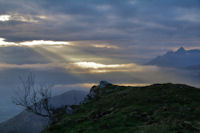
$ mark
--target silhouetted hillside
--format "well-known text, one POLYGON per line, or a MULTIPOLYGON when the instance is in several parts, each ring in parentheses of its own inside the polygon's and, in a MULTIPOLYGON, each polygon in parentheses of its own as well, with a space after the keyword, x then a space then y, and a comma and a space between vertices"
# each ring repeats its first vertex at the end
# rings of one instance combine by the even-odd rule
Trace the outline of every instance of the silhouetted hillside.
POLYGON ((44 131, 42 133, 110 133, 200 133, 200 90, 196 88, 185 85, 179 84, 169 84, 156 84, 144 87, 140 87, 120 86, 109 84, 102 86, 101 85, 92 87, 90 93, 81 105, 77 106, 72 106, 73 110, 73 115, 62 114, 62 119, 59 121, 51 125, 44 131))

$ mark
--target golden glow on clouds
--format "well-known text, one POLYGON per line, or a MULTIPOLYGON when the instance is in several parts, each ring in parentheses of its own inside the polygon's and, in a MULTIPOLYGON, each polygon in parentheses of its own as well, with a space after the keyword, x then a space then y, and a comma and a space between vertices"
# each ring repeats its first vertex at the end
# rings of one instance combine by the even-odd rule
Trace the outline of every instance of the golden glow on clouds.
MULTIPOLYGON (((76 89, 83 89, 89 91, 91 87, 95 85, 96 86, 99 84, 95 83, 89 83, 85 82, 87 83, 82 83, 68 84, 58 84, 54 85, 53 89, 54 88, 58 90, 58 89, 62 89, 62 90, 66 88, 66 89, 70 88, 71 90, 76 89)), ((113 83, 113 84, 121 86, 127 86, 140 87, 147 86, 151 84, 143 83, 113 83)))
POLYGON ((151 84, 143 83, 124 83, 122 84, 118 84, 116 85, 125 86, 147 86, 151 84))
POLYGON ((6 41, 6 39, 0 37, 0 46, 5 46, 3 47, 10 46, 46 46, 44 45, 51 46, 57 46, 59 48, 63 46, 76 46, 77 48, 80 47, 78 48, 87 47, 103 48, 112 49, 119 49, 119 47, 114 45, 108 44, 85 44, 85 43, 82 45, 77 43, 65 41, 61 41, 47 40, 33 40, 29 41, 15 42, 6 41))
POLYGON ((87 47, 100 48, 104 49, 102 48, 106 49, 104 48, 109 49, 120 49, 120 47, 114 44, 109 43, 104 41, 72 41, 71 43, 77 46, 83 47, 81 46, 87 47))
POLYGON ((129 73, 132 72, 142 72, 149 71, 154 72, 152 71, 157 71, 157 67, 153 66, 143 66, 135 64, 113 64, 109 65, 92 62, 84 62, 70 63, 52 62, 53 63, 41 64, 12 64, 0 63, 0 70, 9 69, 26 69, 45 70, 52 70, 60 68, 64 70, 72 73, 76 75, 83 74, 91 74, 102 73, 121 72, 129 73))
POLYGON ((75 62, 77 63, 73 63, 76 65, 83 68, 91 68, 95 69, 104 68, 112 68, 123 67, 124 65, 123 64, 121 65, 117 64, 109 65, 102 64, 93 62, 75 62))
POLYGON ((148 70, 154 71, 152 70, 157 70, 157 67, 153 66, 143 66, 132 63, 126 64, 109 64, 109 65, 93 62, 75 62, 77 63, 73 63, 74 67, 71 68, 76 68, 76 70, 72 70, 74 69, 70 70, 75 73, 103 73, 120 72, 140 72, 148 70))
MULTIPOLYGON (((74 84, 58 84, 53 87, 57 89, 59 88, 63 89, 64 88, 68 88, 72 89, 77 88, 85 88, 86 90, 90 90, 91 87, 95 85, 99 85, 96 83, 78 83, 74 84)), ((136 86, 134 87, 143 86, 147 86, 151 84, 143 83, 113 83, 120 86, 136 86)))
POLYGON ((75 88, 83 88, 90 89, 93 85, 97 85, 94 83, 78 83, 76 84, 58 84, 53 87, 56 88, 63 88, 61 89, 66 88, 72 88, 70 89, 75 88))
POLYGON ((120 48, 114 45, 108 45, 100 44, 96 44, 94 45, 93 46, 93 47, 100 48, 109 48, 118 49, 120 48))
MULTIPOLYGON (((200 46, 184 46, 184 49, 187 50, 199 49, 200 51, 200 46)), ((178 47, 171 48, 173 49, 171 50, 176 51, 181 47, 176 48, 178 47)))
MULTIPOLYGON (((189 50, 196 49, 200 49, 200 46, 191 46, 189 47, 184 47, 184 49, 189 50)), ((176 48, 176 50, 177 50, 177 49, 176 48)))
POLYGON ((40 15, 36 17, 39 17, 37 18, 44 19, 48 19, 48 17, 46 16, 40 15))
POLYGON ((10 18, 10 20, 12 20, 24 22, 36 23, 39 21, 35 19, 31 16, 29 15, 22 15, 16 14, 12 14, 10 18))
POLYGON ((17 45, 16 43, 12 42, 6 42, 4 38, 0 38, 0 46, 4 46, 17 45))
POLYGON ((28 69, 43 70, 47 70, 51 69, 60 68, 58 67, 62 68, 62 65, 60 64, 49 63, 45 64, 12 64, 0 63, 0 70, 9 69, 28 69))
POLYGON ((20 45, 29 46, 45 45, 70 45, 69 42, 63 41, 57 41, 45 40, 47 41, 43 40, 32 40, 34 41, 29 41, 21 42, 20 45))
POLYGON ((0 15, 0 21, 4 22, 13 20, 16 21, 26 22, 33 23, 38 23, 39 21, 40 20, 44 20, 49 18, 47 16, 39 15, 34 16, 26 14, 21 15, 21 14, 16 13, 12 13, 10 14, 0 15))
POLYGON ((5 22, 5 21, 9 21, 11 17, 10 15, 0 15, 0 21, 5 22))
POLYGON ((28 41, 16 43, 14 42, 7 42, 4 38, 0 38, 0 46, 31 46, 46 45, 71 45, 69 42, 65 41, 59 41, 45 40, 38 40, 28 41))

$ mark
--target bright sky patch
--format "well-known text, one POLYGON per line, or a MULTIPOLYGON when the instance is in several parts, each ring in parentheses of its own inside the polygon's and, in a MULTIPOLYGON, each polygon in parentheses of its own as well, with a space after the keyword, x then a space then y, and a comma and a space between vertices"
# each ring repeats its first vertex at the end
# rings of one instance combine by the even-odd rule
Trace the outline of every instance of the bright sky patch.
POLYGON ((34 46, 43 45, 41 46, 48 45, 71 45, 69 42, 65 41, 60 41, 46 40, 40 40, 26 41, 17 43, 15 42, 9 42, 5 40, 7 39, 3 38, 0 38, 0 46, 34 46))
POLYGON ((0 21, 5 22, 5 21, 9 21, 11 17, 10 15, 0 15, 0 21))

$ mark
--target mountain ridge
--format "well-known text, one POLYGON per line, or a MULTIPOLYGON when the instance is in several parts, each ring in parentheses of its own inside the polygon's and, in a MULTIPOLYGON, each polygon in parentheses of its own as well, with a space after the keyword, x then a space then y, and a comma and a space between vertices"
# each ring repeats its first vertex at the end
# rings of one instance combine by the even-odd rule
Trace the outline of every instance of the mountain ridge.
POLYGON ((165 54, 157 57, 153 59, 149 62, 148 61, 147 65, 154 65, 164 67, 169 67, 186 68, 192 66, 200 65, 200 50, 198 49, 185 50, 185 48, 184 47, 180 47, 177 51, 169 51, 165 54))

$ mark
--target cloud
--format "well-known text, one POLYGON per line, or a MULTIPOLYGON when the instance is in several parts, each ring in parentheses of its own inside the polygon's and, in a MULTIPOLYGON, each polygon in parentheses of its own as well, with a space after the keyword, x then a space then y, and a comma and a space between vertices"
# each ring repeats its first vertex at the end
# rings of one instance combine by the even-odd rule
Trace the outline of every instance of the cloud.
POLYGON ((0 15, 0 21, 5 22, 5 21, 9 21, 11 16, 9 15, 0 15))
POLYGON ((7 46, 13 45, 12 46, 18 45, 16 43, 12 42, 8 42, 4 39, 6 38, 0 38, 0 45, 7 46))
POLYGON ((103 73, 120 72, 139 72, 144 71, 148 69, 156 69, 156 67, 151 66, 145 67, 147 66, 142 66, 135 64, 131 63, 133 64, 109 64, 105 65, 107 64, 102 64, 94 62, 75 62, 77 63, 72 63, 77 67, 83 69, 80 71, 75 70, 74 72, 77 73, 103 73))
POLYGON ((119 49, 119 47, 114 45, 110 45, 102 44, 95 44, 91 46, 94 46, 92 47, 101 48, 108 48, 111 49, 109 48, 114 49, 119 49))
POLYGON ((37 64, 11 64, 1 63, 0 66, 0 70, 11 69, 26 69, 41 70, 46 71, 56 69, 64 69, 72 73, 77 74, 88 73, 92 74, 97 73, 103 73, 122 72, 141 72, 151 70, 157 70, 157 67, 151 66, 143 66, 135 64, 104 64, 93 62, 76 62, 74 63, 55 63, 37 64))
POLYGON ((21 15, 16 13, 10 13, 12 14, 6 16, 9 16, 9 20, 6 21, 16 21, 30 23, 38 23, 42 20, 48 19, 47 18, 47 16, 37 15, 22 14, 21 15))
POLYGON ((52 45, 70 45, 70 43, 66 41, 59 41, 45 40, 35 40, 29 41, 19 42, 15 43, 17 42, 7 42, 5 38, 0 38, 0 46, 35 46, 42 45, 40 46, 49 45, 47 46, 52 45))
POLYGON ((44 40, 35 40, 31 41, 27 41, 18 43, 21 45, 28 46, 43 45, 70 45, 69 42, 63 41, 58 41, 44 40))
MULTIPOLYGON (((94 83, 88 82, 90 83, 85 82, 87 83, 82 83, 66 84, 57 84, 53 86, 55 93, 59 94, 62 93, 63 93, 70 90, 80 90, 89 92, 91 87, 95 85, 98 85, 98 83, 92 82, 94 83)), ((122 84, 118 83, 112 83, 115 84, 122 86, 146 86, 150 84, 144 83, 126 83, 122 84)))
MULTIPOLYGON (((4 75, 4 74, 12 72, 13 74, 20 73, 24 73, 28 71, 31 71, 39 75, 40 75, 38 81, 47 81, 52 84, 57 85, 58 88, 64 87, 64 85, 70 87, 70 83, 74 88, 78 88, 80 84, 84 87, 88 86, 94 83, 97 83, 101 80, 107 80, 116 84, 133 85, 145 85, 155 83, 164 83, 168 82, 179 83, 184 83, 196 85, 197 81, 193 79, 190 72, 169 68, 161 68, 154 66, 145 66, 134 64, 103 64, 92 62, 79 62, 75 63, 57 63, 35 64, 10 64, 0 63, 0 73, 4 75), (44 77, 45 74, 48 77, 44 77)), ((3 81, 3 85, 9 81, 3 81)), ((19 76, 18 74, 14 77, 19 76)))
MULTIPOLYGON (((16 2, 8 2, 2 1, 3 4, 7 3, 8 10, 11 5, 16 5, 15 8, 18 16, 26 16, 26 20, 35 20, 39 22, 38 24, 32 23, 27 24, 21 23, 14 24, 15 29, 9 29, 10 25, 6 28, 9 32, 4 37, 9 40, 21 41, 40 40, 66 40, 70 41, 85 40, 120 40, 124 39, 124 42, 137 40, 144 44, 144 41, 143 40, 155 39, 156 43, 157 38, 164 39, 168 39, 175 38, 181 39, 188 35, 183 34, 181 31, 183 28, 179 26, 180 22, 176 18, 183 16, 187 13, 183 12, 177 15, 177 8, 182 8, 186 10, 200 10, 197 8, 199 3, 197 0, 193 0, 189 2, 185 0, 180 2, 180 0, 158 1, 153 0, 151 1, 144 0, 140 1, 136 0, 135 1, 131 0, 123 1, 119 0, 101 1, 94 0, 92 2, 88 0, 84 2, 80 1, 79 2, 67 1, 59 1, 45 0, 41 2, 37 1, 37 2, 32 1, 26 2, 22 1, 16 2), (40 19, 36 16, 43 16, 44 19, 40 19), (18 7, 21 3, 23 10, 18 7), (45 7, 49 7, 47 11, 45 7), (26 11, 30 14, 25 14, 26 11)), ((198 27, 198 24, 192 26, 181 22, 181 25, 185 27, 185 30, 189 30, 195 34, 199 34, 199 32, 194 30, 192 27, 198 27)), ((190 13, 191 17, 194 13, 190 13)), ((153 44, 145 44, 146 45, 154 45, 153 44)), ((189 19, 189 16, 185 17, 189 19)), ((196 39, 193 35, 194 40, 196 39)))
POLYGON ((0 64, 0 70, 11 69, 28 69, 32 70, 30 69, 37 70, 42 70, 46 71, 51 70, 57 68, 61 68, 61 66, 57 64, 50 64, 52 63, 46 64, 7 64, 3 63, 5 64, 0 64))
POLYGON ((57 93, 61 93, 71 90, 81 90, 89 92, 91 87, 95 85, 97 83, 76 83, 72 84, 68 83, 70 84, 57 84, 53 86, 55 92, 57 93))
POLYGON ((179 14, 179 17, 178 15, 177 20, 191 23, 199 23, 200 21, 200 17, 199 16, 200 10, 196 9, 190 9, 178 8, 177 10, 177 14, 179 14))
POLYGON ((73 63, 76 65, 83 68, 91 68, 95 69, 104 68, 117 68, 126 66, 123 64, 114 64, 108 65, 92 62, 75 62, 77 63, 73 63))
POLYGON ((185 47, 194 46, 198 46, 200 41, 199 37, 200 33, 199 30, 198 16, 200 4, 198 0, 192 0, 188 2, 188 0, 172 0, 164 1, 150 0, 152 1, 144 0, 129 0, 125 1, 119 0, 102 0, 100 1, 96 0, 92 1, 88 0, 84 1, 67 1, 63 0, 57 1, 50 0, 38 1, 27 1, 21 0, 17 2, 13 0, 10 1, 0 0, 0 14, 9 15, 11 16, 9 21, 0 22, 0 29, 1 37, 6 39, 9 42, 27 42, 43 40, 46 41, 48 40, 66 42, 86 42, 76 46, 84 52, 100 54, 102 50, 109 49, 111 55, 108 55, 108 50, 106 50, 106 56, 109 57, 113 56, 121 59, 145 63, 145 61, 170 49, 184 45, 185 47), (134 46, 141 47, 134 50, 134 46), (136 50, 140 49, 139 52, 136 50), (112 53, 116 52, 115 55, 112 53))
MULTIPOLYGON (((150 0, 102 0, 70 1, 63 0, 57 1, 53 0, 33 1, 29 1, 21 0, 17 1, 13 0, 9 1, 4 0, 0 0, 0 14, 10 15, 12 20, 8 21, 0 22, 1 43, 8 46, 24 44, 26 47, 29 43, 35 46, 40 44, 45 47, 34 48, 34 50, 51 62, 93 62, 105 65, 114 64, 134 64, 134 62, 144 63, 154 57, 164 53, 169 50, 176 48, 183 44, 186 47, 195 47, 199 46, 200 38, 199 26, 197 13, 198 14, 200 10, 200 5, 199 0, 170 0, 164 1, 150 0), (59 48, 47 47, 47 44, 58 45, 64 42, 68 47, 59 48), (26 20, 26 22, 21 20, 26 20)), ((123 69, 117 68, 112 70, 107 68, 99 68, 99 72, 124 71, 123 69)), ((81 70, 85 68, 78 68, 81 70)))

